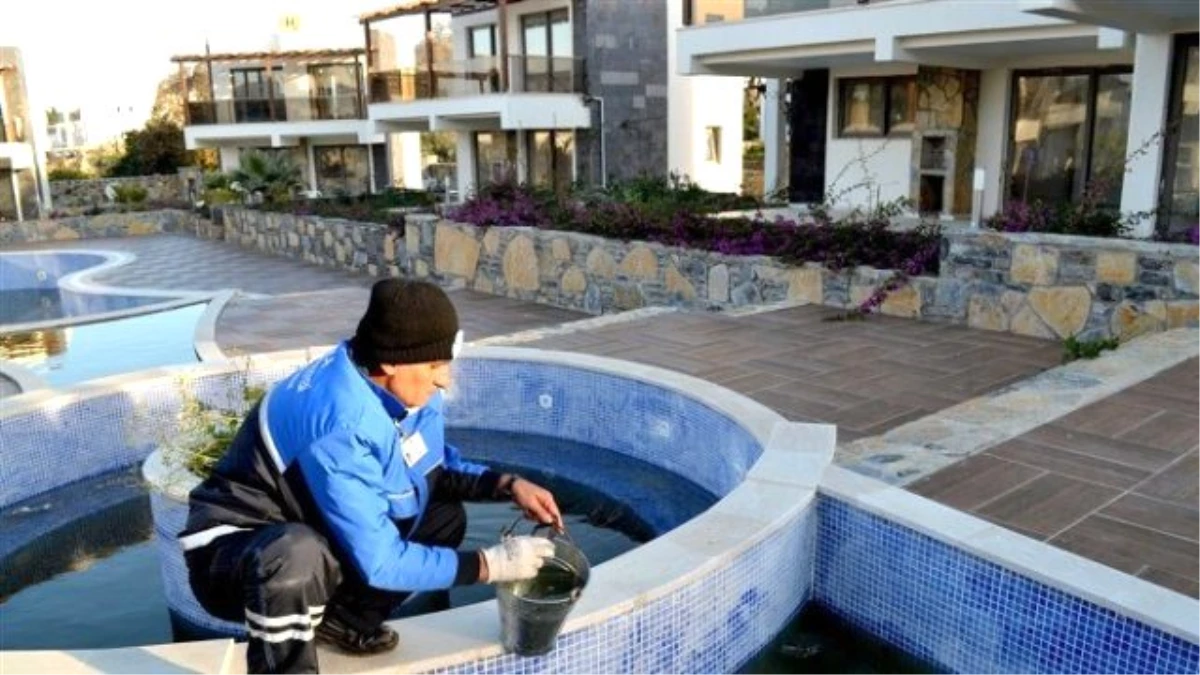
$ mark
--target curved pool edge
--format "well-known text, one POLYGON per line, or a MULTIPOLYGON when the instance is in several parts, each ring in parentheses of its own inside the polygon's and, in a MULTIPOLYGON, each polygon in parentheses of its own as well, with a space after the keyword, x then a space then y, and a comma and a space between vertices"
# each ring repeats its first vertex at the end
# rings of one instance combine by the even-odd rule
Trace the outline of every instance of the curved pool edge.
POLYGON ((216 329, 220 316, 228 304, 239 295, 239 291, 232 289, 227 289, 218 292, 212 297, 205 311, 197 322, 194 332, 193 339, 194 351, 201 363, 217 363, 229 360, 229 358, 220 347, 216 337, 216 329))
MULTIPOLYGON (((588 591, 564 626, 564 636, 597 625, 613 617, 668 596, 676 588, 693 582, 753 547, 810 508, 819 476, 797 476, 757 470, 758 463, 788 451, 773 434, 781 423, 795 429, 812 426, 814 437, 825 445, 809 465, 817 467, 832 456, 835 430, 829 425, 792 425, 767 407, 711 383, 674 372, 606 358, 511 347, 468 347, 463 356, 483 360, 506 360, 532 362, 590 371, 639 381, 680 394, 721 415, 728 415, 763 447, 759 461, 750 466, 744 480, 708 511, 644 546, 597 567, 588 591)), ((326 670, 364 672, 376 669, 448 667, 505 655, 499 641, 498 609, 494 601, 395 622, 396 628, 407 636, 399 651, 375 659, 339 661, 340 655, 322 652, 323 666, 326 670)), ((96 380, 65 391, 21 398, 4 416, 35 408, 57 408, 107 392, 135 390, 149 379, 235 372, 251 365, 296 366, 316 356, 313 348, 276 353, 249 355, 246 364, 229 362, 154 369, 96 380)), ((125 658, 134 662, 147 648, 100 650, 113 669, 125 669, 125 658)), ((5 660, 28 670, 48 671, 33 654, 5 652, 5 660)), ((224 663, 237 648, 217 640, 204 658, 224 663)), ((153 646, 159 656, 171 655, 173 646, 186 647, 180 658, 206 649, 200 644, 153 646)), ((71 650, 56 653, 49 663, 58 663, 85 653, 71 650)))
POLYGON ((97 275, 132 263, 137 257, 132 253, 101 249, 39 249, 24 251, 0 251, 4 255, 81 255, 92 256, 102 259, 99 264, 70 273, 57 280, 56 285, 62 290, 84 295, 124 295, 157 298, 163 298, 162 302, 121 310, 68 317, 46 321, 29 322, 0 325, 0 334, 48 330, 108 321, 174 309, 211 300, 217 293, 209 291, 193 291, 135 287, 112 286, 93 282, 92 278, 97 275))
POLYGON ((53 387, 48 381, 33 371, 13 361, 0 359, 0 376, 6 377, 16 385, 18 391, 14 396, 53 387))

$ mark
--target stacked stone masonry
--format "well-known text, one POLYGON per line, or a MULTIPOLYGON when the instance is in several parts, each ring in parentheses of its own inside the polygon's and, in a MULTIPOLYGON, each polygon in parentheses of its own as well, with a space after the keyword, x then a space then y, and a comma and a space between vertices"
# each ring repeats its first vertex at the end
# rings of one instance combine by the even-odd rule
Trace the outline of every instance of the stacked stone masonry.
MULTIPOLYGON (((892 275, 890 271, 863 267, 835 272, 813 263, 793 267, 767 257, 727 255, 640 242, 625 243, 588 235, 523 228, 480 228, 441 220, 431 215, 411 215, 402 230, 374 224, 227 208, 223 227, 181 210, 116 213, 9 224, 0 231, 2 244, 178 233, 232 241, 244 247, 375 276, 407 276, 599 314, 648 306, 668 305, 712 309, 791 301, 847 307, 859 304, 892 275)), ((950 233, 943 240, 941 276, 914 278, 910 284, 888 295, 880 310, 887 315, 938 320, 1050 339, 1117 337, 1126 340, 1139 334, 1198 324, 1200 315, 1197 247, 1187 245, 1076 237, 967 231, 950 233)))
POLYGON ((56 210, 67 210, 104 205, 110 203, 105 193, 107 185, 139 185, 147 190, 146 202, 182 202, 187 198, 185 182, 179 175, 166 174, 145 176, 75 180, 55 180, 50 182, 52 202, 56 210))
POLYGON ((220 238, 219 230, 190 211, 170 209, 121 213, 108 213, 92 216, 74 216, 55 219, 31 220, 18 223, 9 222, 0 227, 0 245, 38 242, 167 234, 191 233, 208 238, 220 238))

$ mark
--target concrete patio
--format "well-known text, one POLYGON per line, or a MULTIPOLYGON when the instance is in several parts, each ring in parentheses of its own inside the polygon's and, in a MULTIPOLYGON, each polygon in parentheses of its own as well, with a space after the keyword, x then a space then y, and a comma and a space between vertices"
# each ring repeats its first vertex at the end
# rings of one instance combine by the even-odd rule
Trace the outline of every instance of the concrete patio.
MULTIPOLYGON (((1062 350, 1057 342, 881 316, 862 321, 835 321, 836 310, 815 306, 795 306, 738 315, 670 311, 592 327, 581 313, 459 289, 452 293, 469 340, 568 325, 544 338, 523 340, 524 346, 589 353, 642 362, 691 374, 746 394, 794 420, 837 423, 840 444, 870 438, 955 405, 1026 380, 1059 364, 1062 350)), ((1160 373, 1146 372, 1142 382, 907 484, 914 492, 1193 597, 1198 595, 1197 447, 1200 443, 1196 357, 1160 373)), ((132 252, 138 259, 95 280, 112 286, 196 290, 241 289, 222 312, 215 333, 226 355, 328 344, 350 334, 365 305, 371 279, 284 259, 261 256, 226 244, 173 235, 33 245, 21 248, 91 248, 132 252)))

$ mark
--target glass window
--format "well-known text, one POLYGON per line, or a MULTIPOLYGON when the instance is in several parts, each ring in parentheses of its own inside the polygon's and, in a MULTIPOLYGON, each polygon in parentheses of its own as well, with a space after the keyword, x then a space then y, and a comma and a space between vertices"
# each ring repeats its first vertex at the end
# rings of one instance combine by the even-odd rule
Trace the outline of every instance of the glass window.
POLYGON ((1197 226, 1200 221, 1200 120, 1200 71, 1198 67, 1198 39, 1196 34, 1177 36, 1175 47, 1175 60, 1169 116, 1170 123, 1166 143, 1163 201, 1159 225, 1164 234, 1178 236, 1197 226))
POLYGON ((840 103, 839 108, 841 136, 882 136, 886 134, 910 134, 915 127, 917 88, 915 78, 911 77, 840 79, 840 103))
POLYGON ((516 180, 516 141, 515 132, 476 132, 474 137, 476 164, 476 185, 482 184, 516 180))
POLYGON ((359 68, 357 64, 331 64, 309 66, 308 70, 311 84, 310 94, 313 108, 313 118, 320 120, 355 119, 360 117, 359 92, 359 68))
POLYGON ((265 68, 232 69, 230 73, 232 86, 235 122, 286 121, 286 107, 283 96, 284 92, 282 66, 274 66, 272 70, 272 75, 269 79, 265 68))
POLYGON ((572 131, 554 131, 553 136, 554 158, 554 187, 558 192, 563 193, 570 189, 574 181, 574 137, 572 131))
POLYGON ((532 131, 527 133, 527 170, 529 184, 541 187, 551 187, 560 193, 569 190, 574 180, 574 142, 573 133, 569 131, 532 131))
POLYGON ((883 135, 885 127, 885 85, 882 79, 872 80, 842 80, 841 85, 840 107, 841 115, 841 135, 848 136, 870 135, 877 136, 883 135))
POLYGON ((527 150, 528 156, 528 180, 531 185, 542 187, 552 186, 553 180, 554 152, 552 146, 552 132, 548 131, 527 132, 528 146, 527 150))
POLYGON ((1008 197, 1024 203, 1039 200, 1054 204, 1079 199, 1089 187, 1100 195, 1102 203, 1118 206, 1124 174, 1130 106, 1131 81, 1129 73, 1093 70, 1069 73, 1054 72, 1017 74, 1014 83, 1014 112, 1010 133, 1008 167, 1008 197))
POLYGON ((326 196, 340 194, 359 194, 369 191, 369 171, 366 146, 314 146, 314 160, 316 168, 317 188, 326 196))
POLYGON ((915 128, 915 119, 917 104, 917 86, 915 78, 901 78, 889 80, 888 85, 889 98, 888 109, 888 134, 911 134, 915 128))
POLYGON ((496 34, 496 29, 494 24, 476 26, 469 29, 469 36, 470 54, 473 57, 484 56, 494 56, 498 53, 495 40, 496 34))
POLYGON ((522 27, 524 59, 524 91, 570 91, 573 77, 573 37, 568 11, 564 9, 522 16, 522 27))

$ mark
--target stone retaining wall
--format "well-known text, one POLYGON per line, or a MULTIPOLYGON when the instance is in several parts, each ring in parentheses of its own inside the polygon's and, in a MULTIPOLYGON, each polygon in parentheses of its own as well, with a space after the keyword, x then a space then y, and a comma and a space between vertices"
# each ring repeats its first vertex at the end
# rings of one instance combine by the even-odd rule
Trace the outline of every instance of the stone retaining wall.
POLYGON ((177 174, 77 180, 50 180, 50 190, 54 209, 70 209, 107 204, 108 200, 105 194, 105 188, 110 184, 119 185, 138 184, 147 190, 146 200, 152 202, 181 202, 187 199, 185 181, 177 174))
POLYGON ((33 220, 0 224, 0 245, 49 241, 120 237, 172 233, 197 233, 198 227, 205 222, 192 212, 172 209, 151 211, 101 214, 93 216, 74 216, 55 219, 33 220))
POLYGON ((982 231, 949 233, 943 240, 941 283, 948 293, 969 294, 966 317, 969 326, 1046 337, 1077 335, 1090 338, 1112 335, 1125 338, 1146 332, 1196 324, 1198 316, 1197 246, 1044 234, 1004 234, 982 231))
MULTIPOLYGON (((735 256, 642 242, 624 242, 588 235, 520 227, 482 228, 445 221, 433 215, 410 215, 403 230, 375 224, 230 208, 225 210, 226 239, 261 251, 378 276, 411 276, 490 293, 582 310, 594 314, 662 304, 709 310, 793 300, 846 308, 864 301, 892 272, 865 267, 833 272, 817 264, 790 266, 764 256, 735 256)), ((943 243, 943 265, 940 277, 920 277, 888 297, 880 311, 893 316, 946 320, 975 327, 1054 339, 1075 335, 1086 338, 1133 335, 1197 323, 1197 247, 1045 235, 1011 235, 973 231, 948 234, 943 243)))

